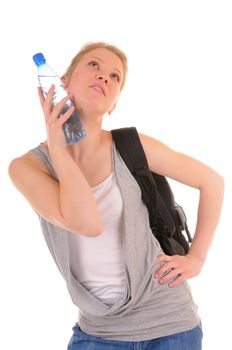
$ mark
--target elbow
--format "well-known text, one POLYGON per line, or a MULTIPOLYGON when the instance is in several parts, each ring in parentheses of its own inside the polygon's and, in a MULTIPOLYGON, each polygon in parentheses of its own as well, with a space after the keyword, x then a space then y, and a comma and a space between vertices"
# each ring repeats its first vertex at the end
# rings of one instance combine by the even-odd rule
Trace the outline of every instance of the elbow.
POLYGON ((83 233, 86 236, 90 238, 93 237, 91 238, 97 237, 101 235, 103 233, 104 229, 101 223, 98 223, 92 226, 86 227, 86 228, 83 233))
POLYGON ((213 188, 217 188, 222 194, 223 196, 224 192, 225 186, 225 181, 223 177, 224 176, 219 175, 221 174, 216 173, 216 174, 213 186, 215 187, 213 188))
POLYGON ((225 186, 225 182, 223 176, 222 176, 216 172, 211 173, 211 176, 208 177, 207 176, 205 180, 199 188, 200 190, 205 191, 209 191, 216 194, 218 198, 223 198, 224 194, 225 186))
POLYGON ((221 176, 221 175, 217 175, 219 176, 219 180, 217 181, 219 181, 219 185, 221 189, 222 195, 223 196, 224 196, 225 186, 225 182, 224 177, 221 176))
POLYGON ((102 234, 104 230, 104 228, 102 224, 99 216, 94 214, 90 215, 74 216, 70 216, 65 215, 60 210, 60 217, 63 224, 62 226, 64 227, 73 233, 76 234, 83 236, 90 237, 96 237, 102 234))
POLYGON ((99 222, 95 223, 89 223, 84 226, 84 227, 76 229, 73 230, 74 233, 77 233, 83 236, 91 238, 97 237, 101 235, 103 233, 104 229, 103 225, 99 222))

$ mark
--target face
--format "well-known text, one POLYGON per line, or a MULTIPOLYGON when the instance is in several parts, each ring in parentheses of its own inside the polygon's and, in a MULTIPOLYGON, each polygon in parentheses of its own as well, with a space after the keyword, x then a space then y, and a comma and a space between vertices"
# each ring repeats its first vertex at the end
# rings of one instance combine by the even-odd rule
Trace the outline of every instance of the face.
POLYGON ((102 115, 107 112, 109 112, 114 108, 120 93, 120 89, 123 79, 123 65, 119 57, 113 52, 104 48, 98 48, 90 51, 83 56, 76 66, 70 78, 65 84, 68 91, 73 97, 76 106, 89 113, 93 112, 102 115))

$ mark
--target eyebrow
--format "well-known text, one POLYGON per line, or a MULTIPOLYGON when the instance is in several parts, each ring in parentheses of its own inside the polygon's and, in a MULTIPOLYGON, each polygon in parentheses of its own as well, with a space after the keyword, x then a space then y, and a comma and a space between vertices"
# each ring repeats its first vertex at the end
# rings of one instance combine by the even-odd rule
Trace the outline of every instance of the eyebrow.
MULTIPOLYGON (((94 58, 99 60, 103 62, 104 62, 104 60, 98 57, 94 56, 90 56, 89 58, 94 58)), ((118 68, 114 67, 113 68, 117 71, 122 75, 122 73, 118 68)))

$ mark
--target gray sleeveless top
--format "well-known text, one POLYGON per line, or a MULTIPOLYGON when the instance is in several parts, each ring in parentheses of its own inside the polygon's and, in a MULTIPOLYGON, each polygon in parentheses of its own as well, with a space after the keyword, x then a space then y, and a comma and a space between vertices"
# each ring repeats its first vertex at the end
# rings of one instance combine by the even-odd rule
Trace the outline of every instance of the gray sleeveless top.
MULTIPOLYGON (((66 282, 67 287, 73 302, 79 309, 79 327, 85 332, 93 336, 109 339, 132 341, 143 341, 184 331, 191 329, 198 325, 200 321, 192 296, 190 288, 187 282, 174 288, 170 288, 166 285, 161 285, 154 279, 153 273, 161 266, 155 262, 156 256, 162 254, 162 249, 150 230, 147 210, 141 199, 141 192, 136 182, 118 153, 113 142, 112 153, 115 174, 122 197, 123 203, 123 252, 125 272, 125 287, 124 296, 119 301, 112 305, 105 304, 93 295, 73 276, 70 265, 69 244, 69 231, 62 229, 46 221, 43 217, 39 216, 41 226, 44 237, 55 262, 66 282)), ((42 144, 31 150, 48 168, 54 178, 58 181, 58 179, 45 146, 42 144)))

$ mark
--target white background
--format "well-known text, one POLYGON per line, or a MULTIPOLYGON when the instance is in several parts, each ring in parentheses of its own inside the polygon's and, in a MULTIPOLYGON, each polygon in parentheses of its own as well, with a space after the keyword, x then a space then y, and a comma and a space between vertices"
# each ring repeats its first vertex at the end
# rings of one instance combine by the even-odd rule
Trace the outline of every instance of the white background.
MULTIPOLYGON (((201 274, 190 281, 192 289, 204 326, 204 350, 229 349, 231 326, 231 250, 232 240, 230 212, 232 198, 231 185, 231 131, 229 124, 231 118, 232 74, 231 64, 232 14, 231 1, 187 1, 109 1, 57 1, 16 1, 8 0, 0 9, 1 55, 1 162, 0 183, 1 197, 0 274, 1 278, 0 299, 0 348, 5 350, 12 349, 36 350, 65 349, 71 335, 71 328, 77 320, 78 310, 71 302, 64 282, 51 258, 41 233, 37 217, 21 194, 15 190, 8 177, 7 168, 10 160, 36 146, 46 137, 44 124, 36 89, 36 70, 31 56, 40 51, 45 54, 50 65, 62 74, 75 54, 85 42, 101 40, 116 44, 127 53, 129 61, 129 74, 127 84, 115 112, 110 116, 105 117, 105 128, 109 128, 135 125, 142 132, 159 139, 173 148, 186 153, 210 165, 225 177, 226 193, 222 216, 207 261, 201 274)), ((193 233, 196 216, 198 192, 191 188, 173 183, 177 201, 186 209, 191 232, 193 233)))

